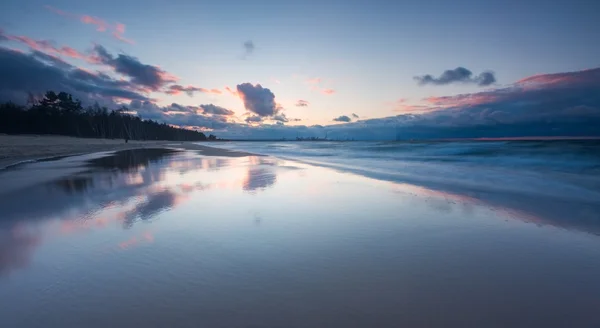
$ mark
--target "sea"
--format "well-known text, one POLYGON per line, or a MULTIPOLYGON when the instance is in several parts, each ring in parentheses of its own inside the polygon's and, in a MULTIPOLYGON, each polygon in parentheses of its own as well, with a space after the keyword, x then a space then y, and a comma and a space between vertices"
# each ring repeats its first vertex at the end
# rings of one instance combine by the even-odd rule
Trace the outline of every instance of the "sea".
POLYGON ((552 197, 563 200, 600 203, 600 140, 527 140, 493 141, 466 140, 462 141, 406 141, 384 142, 361 141, 343 142, 317 141, 289 142, 215 142, 216 147, 245 151, 287 159, 384 180, 409 183, 464 192, 494 192, 519 195, 552 197))

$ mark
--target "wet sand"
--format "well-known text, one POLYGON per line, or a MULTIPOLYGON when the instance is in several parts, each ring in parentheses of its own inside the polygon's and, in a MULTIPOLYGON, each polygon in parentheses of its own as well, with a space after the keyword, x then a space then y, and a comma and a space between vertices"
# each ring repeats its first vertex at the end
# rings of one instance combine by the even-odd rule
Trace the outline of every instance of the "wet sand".
POLYGON ((388 182, 267 156, 206 156, 218 152, 207 148, 190 150, 175 147, 144 149, 70 157, 54 161, 26 164, 0 173, 2 181, 16 175, 26 176, 38 172, 47 178, 0 193, 0 327, 8 327, 138 327, 580 327, 600 326, 598 315, 600 289, 600 238, 589 212, 573 207, 568 224, 542 212, 525 212, 452 193, 401 183, 388 182))
POLYGON ((161 145, 168 143, 164 141, 142 141, 132 140, 127 143, 121 139, 105 139, 79 138, 63 136, 41 135, 0 135, 0 169, 9 166, 25 161, 88 153, 104 151, 119 150, 161 145))
POLYGON ((24 162, 33 160, 48 159, 65 156, 69 156, 99 152, 143 148, 150 148, 164 146, 175 146, 181 148, 200 151, 206 155, 211 156, 247 156, 248 153, 225 150, 211 147, 200 146, 190 142, 156 141, 147 141, 131 140, 126 143, 121 139, 105 139, 79 138, 63 136, 41 135, 4 135, 0 134, 0 169, 24 162))

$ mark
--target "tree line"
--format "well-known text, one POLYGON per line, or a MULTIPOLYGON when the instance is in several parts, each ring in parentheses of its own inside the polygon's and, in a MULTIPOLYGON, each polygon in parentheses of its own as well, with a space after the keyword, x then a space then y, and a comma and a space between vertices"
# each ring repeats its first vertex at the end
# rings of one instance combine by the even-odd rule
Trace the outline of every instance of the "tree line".
POLYGON ((73 98, 71 94, 63 92, 56 93, 49 90, 42 99, 34 102, 28 106, 22 106, 11 103, 0 104, 0 133, 13 134, 49 134, 91 138, 103 138, 133 140, 159 140, 192 141, 217 140, 214 135, 207 136, 201 132, 171 126, 165 123, 161 123, 151 120, 142 120, 139 116, 131 115, 125 106, 115 110, 110 110, 97 104, 84 108, 79 100, 73 98))

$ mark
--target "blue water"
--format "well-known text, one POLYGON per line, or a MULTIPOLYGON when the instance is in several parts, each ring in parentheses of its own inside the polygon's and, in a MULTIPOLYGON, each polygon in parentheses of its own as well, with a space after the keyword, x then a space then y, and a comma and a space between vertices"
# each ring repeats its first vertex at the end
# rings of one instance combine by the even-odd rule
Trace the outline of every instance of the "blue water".
POLYGON ((314 164, 385 180, 412 183, 435 187, 470 190, 507 192, 512 193, 545 196, 568 200, 587 202, 600 202, 600 140, 560 140, 558 141, 466 141, 444 142, 225 142, 214 144, 218 147, 241 150, 314 164))

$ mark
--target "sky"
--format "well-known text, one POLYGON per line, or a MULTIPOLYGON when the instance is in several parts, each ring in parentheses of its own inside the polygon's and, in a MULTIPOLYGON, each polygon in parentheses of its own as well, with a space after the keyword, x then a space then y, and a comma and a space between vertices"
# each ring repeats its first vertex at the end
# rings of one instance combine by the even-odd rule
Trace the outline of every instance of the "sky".
POLYGON ((4 1, 0 6, 0 101, 23 103, 39 98, 46 90, 67 91, 89 105, 96 103, 115 109, 125 105, 138 116, 215 134, 227 138, 272 138, 319 137, 364 139, 490 137, 542 135, 600 135, 600 43, 598 38, 600 3, 592 0, 520 1, 295 1, 111 1, 25 1, 4 1))

